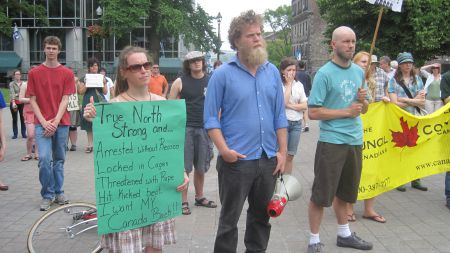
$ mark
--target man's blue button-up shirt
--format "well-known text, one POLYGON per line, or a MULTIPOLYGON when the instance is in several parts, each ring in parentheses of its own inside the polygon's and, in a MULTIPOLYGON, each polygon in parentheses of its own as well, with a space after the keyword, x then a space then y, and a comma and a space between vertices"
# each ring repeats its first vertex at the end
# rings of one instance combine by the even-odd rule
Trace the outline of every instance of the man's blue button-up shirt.
POLYGON ((278 149, 278 145, 276 131, 281 128, 286 128, 288 125, 285 112, 283 91, 282 90, 282 83, 278 69, 273 64, 266 62, 257 69, 256 76, 251 75, 245 66, 241 64, 238 58, 234 57, 230 62, 221 66, 215 70, 209 82, 205 99, 204 114, 204 125, 205 129, 221 129, 224 138, 228 147, 246 156, 245 160, 253 160, 261 158, 262 151, 265 151, 269 158, 274 157, 278 149), (219 119, 219 111, 222 113, 219 119))

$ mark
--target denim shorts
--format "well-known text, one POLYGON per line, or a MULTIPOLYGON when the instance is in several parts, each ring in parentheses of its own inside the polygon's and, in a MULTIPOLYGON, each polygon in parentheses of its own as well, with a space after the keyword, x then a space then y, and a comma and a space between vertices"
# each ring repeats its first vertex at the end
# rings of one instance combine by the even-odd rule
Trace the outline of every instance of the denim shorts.
POLYGON ((301 120, 299 121, 288 121, 288 127, 287 132, 288 132, 287 136, 288 140, 288 154, 294 156, 297 152, 298 147, 300 140, 300 136, 302 128, 302 122, 301 120))

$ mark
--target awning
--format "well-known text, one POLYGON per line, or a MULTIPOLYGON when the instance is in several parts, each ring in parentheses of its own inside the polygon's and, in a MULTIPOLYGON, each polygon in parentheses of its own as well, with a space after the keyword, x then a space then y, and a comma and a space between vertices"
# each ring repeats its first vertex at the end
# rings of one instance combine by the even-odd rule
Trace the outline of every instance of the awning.
POLYGON ((5 73, 18 67, 20 64, 22 60, 15 52, 11 51, 0 51, 0 73, 5 73))
POLYGON ((160 58, 159 61, 160 72, 163 74, 175 74, 179 73, 182 69, 182 63, 180 59, 178 58, 160 58))

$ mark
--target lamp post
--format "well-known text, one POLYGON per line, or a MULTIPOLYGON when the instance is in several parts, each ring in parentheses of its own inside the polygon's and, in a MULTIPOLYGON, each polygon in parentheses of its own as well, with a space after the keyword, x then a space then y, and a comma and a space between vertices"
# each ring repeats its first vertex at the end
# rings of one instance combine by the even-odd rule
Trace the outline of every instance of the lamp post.
POLYGON ((220 50, 221 46, 222 42, 221 44, 220 26, 222 19, 221 13, 219 12, 216 18, 217 19, 218 27, 218 38, 219 42, 218 43, 217 56, 217 60, 220 60, 220 50))
MULTIPOLYGON (((105 50, 104 52, 105 44, 105 40, 103 36, 102 37, 102 47, 101 49, 102 57, 101 61, 103 62, 105 59, 105 50)), ((96 8, 96 13, 99 19, 102 18, 100 17, 104 14, 103 12, 103 8, 102 10, 101 6, 98 6, 97 10, 96 8)), ((99 22, 100 24, 100 21, 99 22)), ((103 30, 103 27, 102 28, 103 30)), ((100 52, 100 49, 99 50, 100 52)))

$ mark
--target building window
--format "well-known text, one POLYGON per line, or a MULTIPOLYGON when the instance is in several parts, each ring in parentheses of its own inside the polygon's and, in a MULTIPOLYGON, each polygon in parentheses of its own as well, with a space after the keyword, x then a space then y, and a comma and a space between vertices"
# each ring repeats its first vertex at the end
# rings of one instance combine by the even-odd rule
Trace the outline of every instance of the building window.
POLYGON ((9 36, 3 35, 5 34, 0 33, 0 51, 13 51, 14 49, 13 45, 13 41, 11 37, 9 36))

